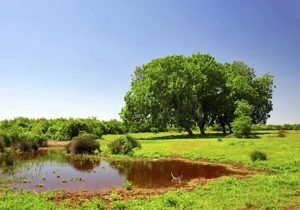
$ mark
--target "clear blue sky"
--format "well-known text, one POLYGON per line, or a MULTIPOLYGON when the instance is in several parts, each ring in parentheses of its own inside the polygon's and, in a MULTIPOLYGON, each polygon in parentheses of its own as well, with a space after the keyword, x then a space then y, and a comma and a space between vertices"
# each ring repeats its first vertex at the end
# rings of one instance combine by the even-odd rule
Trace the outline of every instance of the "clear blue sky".
POLYGON ((300 123, 300 0, 294 0, 217 0, 150 0, 109 0, 105 1, 97 0, 80 1, 70 0, 25 0, 0 0, 0 119, 11 118, 18 116, 33 117, 82 117, 95 116, 101 119, 118 118, 118 114, 124 103, 123 98, 130 85, 130 76, 136 67, 148 62, 154 58, 171 54, 191 55, 196 52, 211 53, 219 62, 231 62, 235 60, 242 60, 255 69, 258 75, 269 72, 275 76, 274 110, 268 123, 300 123))

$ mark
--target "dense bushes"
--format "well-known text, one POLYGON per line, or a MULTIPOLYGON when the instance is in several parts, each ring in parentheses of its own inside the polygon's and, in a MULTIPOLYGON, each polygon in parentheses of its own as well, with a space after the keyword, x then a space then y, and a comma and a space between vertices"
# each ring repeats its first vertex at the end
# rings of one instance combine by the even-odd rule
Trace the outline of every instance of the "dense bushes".
POLYGON ((68 153, 77 154, 92 154, 96 151, 100 152, 100 145, 97 141, 96 143, 94 136, 90 134, 83 134, 81 135, 73 138, 71 142, 66 147, 68 153))
POLYGON ((133 149, 139 147, 141 147, 139 142, 135 139, 133 137, 126 135, 128 136, 121 137, 115 140, 111 143, 110 142, 109 147, 110 149, 112 154, 122 154, 126 155, 127 154, 131 154, 133 149))
POLYGON ((31 119, 20 117, 10 120, 6 120, 0 121, 0 137, 2 136, 5 140, 6 145, 8 146, 13 143, 24 139, 24 135, 28 139, 35 139, 41 146, 45 144, 45 139, 60 140, 69 140, 83 133, 89 133, 95 135, 98 139, 104 134, 122 134, 126 132, 126 130, 122 122, 116 120, 102 121, 98 120, 95 118, 85 118, 87 119, 79 118, 73 118, 43 119, 45 118, 37 119, 31 119))

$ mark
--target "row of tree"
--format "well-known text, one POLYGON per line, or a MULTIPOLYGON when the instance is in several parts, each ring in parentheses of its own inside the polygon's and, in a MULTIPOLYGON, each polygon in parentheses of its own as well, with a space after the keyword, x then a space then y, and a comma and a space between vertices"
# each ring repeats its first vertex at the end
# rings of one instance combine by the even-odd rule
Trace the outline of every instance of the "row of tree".
POLYGON ((131 87, 125 96, 125 105, 120 114, 127 128, 151 127, 160 130, 164 130, 168 127, 182 127, 192 136, 192 127, 197 126, 202 134, 205 134, 205 125, 219 124, 225 134, 227 126, 231 132, 234 120, 245 121, 255 124, 265 124, 269 117, 269 113, 272 109, 273 75, 267 74, 258 77, 253 69, 244 63, 239 61, 224 64, 217 62, 215 58, 208 54, 201 54, 197 53, 190 56, 174 55, 155 59, 144 65, 137 67, 132 77, 131 87))

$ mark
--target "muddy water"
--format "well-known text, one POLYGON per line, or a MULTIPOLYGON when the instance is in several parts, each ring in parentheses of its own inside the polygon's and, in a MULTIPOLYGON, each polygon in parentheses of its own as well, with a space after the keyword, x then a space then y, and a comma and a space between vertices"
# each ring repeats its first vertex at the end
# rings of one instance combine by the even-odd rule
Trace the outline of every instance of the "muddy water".
POLYGON ((160 188, 169 187, 180 184, 183 185, 192 179, 199 178, 210 179, 230 175, 237 174, 237 172, 231 171, 222 166, 208 165, 204 165, 197 163, 178 160, 141 161, 117 162, 82 160, 71 160, 66 158, 57 151, 48 151, 44 150, 26 155, 15 155, 17 160, 13 169, 0 168, 0 176, 4 178, 12 178, 16 181, 10 186, 20 189, 26 189, 40 191, 44 191, 49 189, 56 190, 62 189, 72 191, 82 190, 97 191, 114 187, 121 187, 124 181, 128 180, 133 183, 133 186, 143 188, 160 188), (172 175, 177 178, 173 179, 172 175))

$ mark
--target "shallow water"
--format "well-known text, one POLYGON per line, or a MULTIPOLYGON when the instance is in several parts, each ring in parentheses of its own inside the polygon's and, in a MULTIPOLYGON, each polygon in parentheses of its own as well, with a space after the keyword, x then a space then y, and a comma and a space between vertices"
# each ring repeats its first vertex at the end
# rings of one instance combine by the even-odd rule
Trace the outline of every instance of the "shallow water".
POLYGON ((35 153, 19 155, 15 156, 17 160, 14 169, 0 168, 0 176, 4 178, 13 178, 18 181, 14 182, 11 186, 20 189, 27 189, 39 191, 44 191, 49 189, 54 190, 62 189, 71 191, 78 190, 98 191, 114 187, 122 187, 124 180, 129 180, 135 187, 146 188, 159 188, 170 187, 179 183, 179 180, 172 179, 171 173, 176 177, 181 177, 181 185, 185 184, 192 179, 199 178, 210 179, 228 175, 239 174, 222 166, 208 165, 204 165, 197 163, 178 160, 139 161, 118 161, 109 162, 105 161, 79 160, 74 160, 66 158, 58 151, 50 150, 43 150, 35 153))

